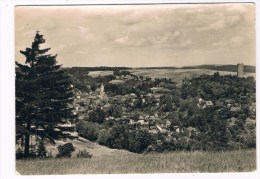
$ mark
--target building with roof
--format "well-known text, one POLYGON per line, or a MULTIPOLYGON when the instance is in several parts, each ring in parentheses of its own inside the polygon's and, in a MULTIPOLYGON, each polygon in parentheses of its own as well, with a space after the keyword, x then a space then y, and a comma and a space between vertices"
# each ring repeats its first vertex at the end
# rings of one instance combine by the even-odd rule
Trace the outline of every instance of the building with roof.
POLYGON ((242 63, 238 63, 237 66, 237 76, 239 77, 243 77, 244 75, 244 64, 242 63))
POLYGON ((205 101, 206 108, 207 107, 212 107, 213 106, 213 102, 211 101, 205 101))

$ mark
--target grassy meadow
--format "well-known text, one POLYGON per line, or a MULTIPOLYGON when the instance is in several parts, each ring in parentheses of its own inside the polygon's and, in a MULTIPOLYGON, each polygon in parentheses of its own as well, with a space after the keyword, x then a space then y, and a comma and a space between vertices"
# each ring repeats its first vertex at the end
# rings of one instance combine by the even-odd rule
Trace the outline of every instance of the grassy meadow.
POLYGON ((217 152, 186 152, 180 151, 180 152, 140 154, 126 153, 120 153, 117 155, 108 155, 94 156, 89 159, 77 158, 65 159, 60 159, 30 160, 17 160, 15 169, 23 175, 36 175, 69 174, 113 174, 140 173, 177 173, 200 172, 205 172, 209 173, 214 172, 248 172, 256 170, 256 150, 237 150, 239 151, 217 152))

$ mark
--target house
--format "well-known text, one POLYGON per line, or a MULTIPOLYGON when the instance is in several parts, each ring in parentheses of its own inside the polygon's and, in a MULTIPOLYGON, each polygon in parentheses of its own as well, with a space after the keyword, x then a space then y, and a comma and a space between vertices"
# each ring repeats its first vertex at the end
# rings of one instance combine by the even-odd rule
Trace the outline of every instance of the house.
POLYGON ((167 128, 169 128, 171 124, 172 123, 168 120, 167 119, 165 126, 167 128))
POLYGON ((90 95, 89 97, 88 95, 88 99, 92 100, 96 100, 97 98, 98 97, 94 95, 90 95))
POLYGON ((154 116, 150 116, 149 119, 151 120, 155 120, 157 118, 154 116))
POLYGON ((68 138, 73 139, 74 139, 79 137, 77 132, 76 132, 62 131, 62 134, 68 138))
POLYGON ((155 126, 150 126, 149 129, 149 133, 155 134, 159 133, 159 131, 157 127, 155 126))
POLYGON ((107 111, 111 108, 111 104, 107 103, 105 105, 101 107, 102 110, 107 111))
POLYGON ((186 127, 186 130, 188 134, 189 138, 194 131, 196 134, 197 130, 197 129, 192 127, 188 127, 187 129, 186 127))
POLYGON ((230 112, 236 112, 241 110, 241 108, 239 107, 231 107, 230 110, 230 112))
POLYGON ((233 106, 235 107, 239 107, 242 106, 238 103, 234 103, 233 106))
POLYGON ((78 118, 78 120, 84 120, 84 115, 79 115, 78 118))
POLYGON ((180 127, 176 128, 176 132, 179 133, 180 133, 180 128, 178 128, 180 127))
POLYGON ((235 103, 235 100, 231 99, 227 99, 226 101, 225 99, 225 104, 231 104, 231 105, 235 103))
POLYGON ((132 119, 130 119, 129 124, 135 124, 136 122, 132 119))
POLYGON ((205 101, 206 108, 207 107, 212 107, 213 105, 212 101, 205 101))
POLYGON ((138 122, 139 124, 144 125, 148 125, 148 121, 147 123, 146 121, 142 119, 140 120, 139 118, 138 122))
POLYGON ((158 88, 157 87, 153 87, 149 89, 154 93, 156 92, 158 88))
POLYGON ((154 95, 151 93, 149 93, 145 96, 152 97, 154 95))
POLYGON ((128 118, 121 118, 121 121, 125 124, 129 124, 130 123, 130 119, 128 118))
POLYGON ((171 90, 167 89, 168 88, 158 87, 153 87, 149 89, 153 92, 151 93, 163 93, 163 94, 167 93, 171 93, 171 90))
POLYGON ((143 115, 142 117, 140 114, 139 119, 140 120, 144 120, 145 119, 143 115))
POLYGON ((227 120, 228 122, 228 127, 230 127, 234 126, 237 119, 238 118, 231 117, 233 118, 231 118, 227 120))
POLYGON ((180 126, 173 126, 173 127, 177 133, 179 133, 182 132, 180 133, 184 132, 184 129, 179 127, 180 126))
POLYGON ((84 92, 80 94, 81 98, 88 98, 89 94, 85 92, 84 92))
POLYGON ((231 107, 230 110, 231 115, 234 115, 238 113, 241 109, 240 107, 231 107))
POLYGON ((115 121, 119 122, 121 119, 122 118, 115 118, 115 121))
POLYGON ((110 115, 109 120, 115 120, 115 118, 111 116, 110 115))
POLYGON ((160 133, 164 133, 164 134, 168 132, 167 130, 161 128, 161 126, 157 125, 156 126, 160 133))
POLYGON ((74 130, 76 126, 75 124, 72 124, 69 122, 62 124, 61 123, 56 126, 56 128, 58 128, 62 130, 74 130))
POLYGON ((162 95, 163 94, 155 93, 153 95, 159 103, 160 99, 160 98, 162 95))
POLYGON ((131 98, 136 98, 138 96, 136 94, 132 93, 130 95, 131 98))
POLYGON ((252 103, 250 107, 251 112, 255 113, 256 111, 256 103, 252 103))

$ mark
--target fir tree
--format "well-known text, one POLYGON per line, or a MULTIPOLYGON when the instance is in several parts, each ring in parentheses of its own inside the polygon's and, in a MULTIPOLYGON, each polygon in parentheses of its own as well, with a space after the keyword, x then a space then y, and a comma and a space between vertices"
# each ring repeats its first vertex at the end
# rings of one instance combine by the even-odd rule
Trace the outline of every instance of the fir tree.
MULTIPOLYGON (((16 74, 16 126, 17 132, 17 136, 21 136, 25 139, 24 144, 24 152, 25 156, 28 156, 30 152, 30 135, 33 134, 39 135, 43 138, 52 139, 55 135, 55 126, 59 123, 65 122, 65 120, 69 120, 73 118, 72 109, 68 107, 68 104, 72 102, 73 93, 70 85, 71 83, 69 76, 61 69, 61 65, 58 65, 56 59, 57 55, 46 54, 51 48, 41 49, 40 45, 46 42, 41 34, 37 31, 33 42, 30 48, 26 48, 24 51, 20 51, 26 58, 25 64, 23 64, 16 62, 17 67, 16 74), (32 124, 37 129, 41 129, 41 134, 32 128, 32 124)), ((57 137, 62 137, 62 136, 55 136, 57 137)))

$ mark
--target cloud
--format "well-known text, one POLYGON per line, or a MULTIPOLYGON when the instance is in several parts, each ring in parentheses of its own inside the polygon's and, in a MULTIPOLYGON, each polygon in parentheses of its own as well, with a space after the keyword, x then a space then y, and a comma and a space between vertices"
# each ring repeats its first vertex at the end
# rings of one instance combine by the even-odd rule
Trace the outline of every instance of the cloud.
POLYGON ((81 33, 85 33, 88 32, 89 29, 85 27, 81 26, 79 26, 79 30, 81 33))
POLYGON ((123 36, 115 39, 115 42, 119 44, 119 45, 136 47, 145 46, 147 47, 148 46, 160 45, 169 44, 175 43, 180 41, 180 37, 181 35, 179 31, 174 31, 176 32, 169 32, 157 34, 150 35, 152 34, 148 33, 146 35, 142 36, 136 36, 132 34, 129 34, 129 36, 123 36))
POLYGON ((236 36, 237 37, 232 37, 229 41, 230 45, 233 47, 237 47, 242 45, 243 41, 244 40, 240 37, 236 36))
POLYGON ((234 3, 230 4, 179 4, 165 5, 97 6, 39 7, 25 6, 17 8, 15 13, 16 59, 25 59, 19 54, 19 50, 24 49, 30 45, 37 29, 44 34, 46 39, 47 45, 52 48, 51 53, 58 54, 61 62, 66 66, 96 66, 106 64, 116 65, 143 66, 147 65, 142 59, 149 59, 151 65, 182 65, 185 60, 177 60, 175 64, 174 59, 186 59, 187 63, 201 63, 200 59, 204 59, 208 63, 214 62, 214 56, 219 57, 217 62, 222 63, 234 62, 232 60, 228 61, 231 57, 235 59, 241 56, 245 59, 250 59, 250 63, 254 63, 255 55, 255 29, 255 21, 254 17, 255 13, 255 7, 250 3, 234 3))
POLYGON ((126 37, 121 37, 115 40, 115 42, 119 43, 120 44, 128 44, 129 43, 129 39, 128 36, 124 36, 126 37))

